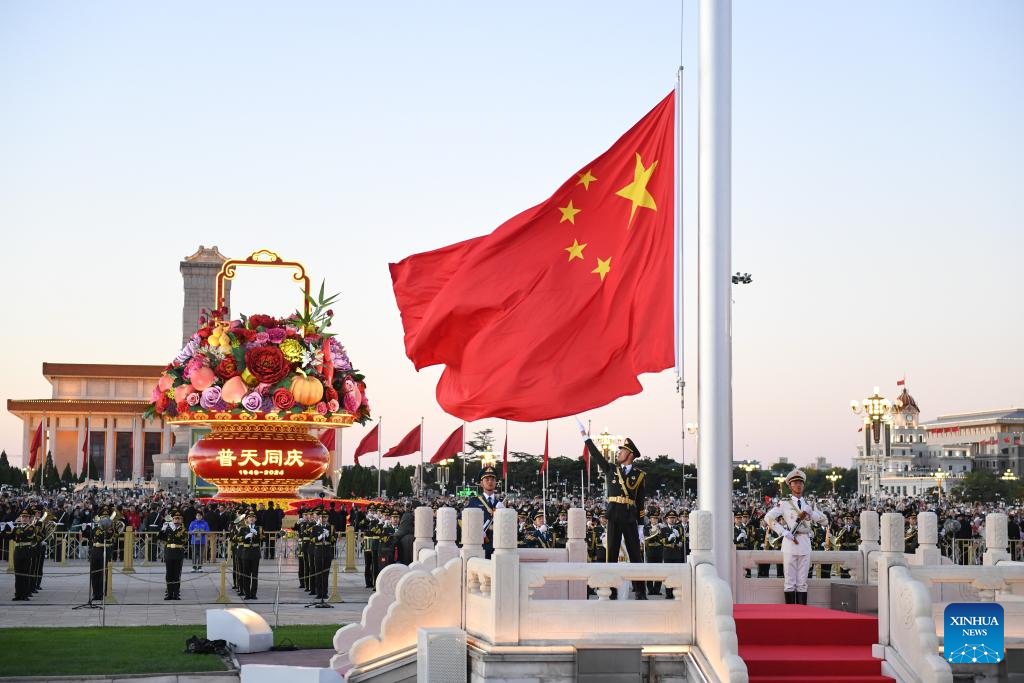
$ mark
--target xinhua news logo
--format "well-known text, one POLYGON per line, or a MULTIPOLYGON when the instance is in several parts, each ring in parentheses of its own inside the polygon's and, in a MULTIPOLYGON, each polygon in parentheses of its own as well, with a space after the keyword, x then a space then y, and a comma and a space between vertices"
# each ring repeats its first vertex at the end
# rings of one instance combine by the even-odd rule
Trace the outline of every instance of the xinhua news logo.
POLYGON ((999 663, 1004 655, 1004 611, 1002 605, 995 603, 951 603, 944 610, 944 656, 950 663, 999 663))

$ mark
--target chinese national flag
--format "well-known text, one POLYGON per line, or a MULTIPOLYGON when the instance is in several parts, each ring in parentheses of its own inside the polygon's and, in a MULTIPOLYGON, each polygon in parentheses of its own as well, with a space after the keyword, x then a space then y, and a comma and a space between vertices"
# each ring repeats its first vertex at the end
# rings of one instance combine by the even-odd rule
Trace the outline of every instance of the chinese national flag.
POLYGON ((81 453, 81 461, 79 471, 79 473, 87 472, 88 466, 88 455, 90 434, 87 429, 83 443, 81 453))
MULTIPOLYGON (((410 257, 390 267, 396 299, 404 325, 406 353, 417 369, 437 364, 447 365, 435 390, 439 403, 446 412, 468 421, 489 417, 534 421, 577 414, 642 390, 637 375, 673 367, 674 161, 674 95, 669 95, 603 154, 571 175, 548 200, 506 221, 490 234, 410 257)), ((493 168, 495 181, 500 183, 500 168, 493 168)))
POLYGON ((415 453, 421 450, 421 445, 420 436, 421 428, 418 424, 414 429, 409 432, 399 443, 383 455, 384 458, 398 457, 415 453))
POLYGON ((379 422, 359 443, 354 454, 354 459, 357 465, 360 457, 366 454, 379 451, 379 422))
POLYGON ((464 449, 464 432, 463 427, 461 424, 441 445, 433 457, 430 459, 429 464, 435 464, 448 458, 452 458, 464 449))
POLYGON ((336 446, 336 429, 326 429, 321 431, 318 437, 319 440, 326 449, 330 450, 334 450, 336 446))

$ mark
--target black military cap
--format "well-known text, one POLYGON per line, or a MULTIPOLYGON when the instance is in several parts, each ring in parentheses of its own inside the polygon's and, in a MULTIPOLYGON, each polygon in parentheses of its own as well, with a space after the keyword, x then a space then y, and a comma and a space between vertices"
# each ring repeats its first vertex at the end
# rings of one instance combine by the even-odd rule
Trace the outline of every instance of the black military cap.
POLYGON ((635 444, 631 439, 627 437, 623 443, 621 447, 628 449, 632 453, 634 458, 638 458, 642 456, 635 444))
POLYGON ((478 480, 482 482, 483 479, 488 476, 497 478, 496 470, 494 466, 489 465, 481 468, 478 478, 478 480))

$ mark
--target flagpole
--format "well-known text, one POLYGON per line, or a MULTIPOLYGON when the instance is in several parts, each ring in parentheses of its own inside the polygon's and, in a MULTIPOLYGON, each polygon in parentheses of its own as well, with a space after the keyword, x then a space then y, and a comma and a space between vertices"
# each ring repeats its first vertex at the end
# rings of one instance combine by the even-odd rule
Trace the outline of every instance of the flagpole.
POLYGON ((383 442, 384 444, 382 433, 382 417, 378 417, 378 466, 377 489, 377 498, 381 498, 381 488, 382 448, 383 442))
POLYGON ((466 486, 466 456, 465 447, 466 441, 465 426, 466 424, 464 420, 463 425, 463 445, 462 458, 463 472, 463 480, 462 484, 464 489, 466 486))
POLYGON ((86 436, 85 443, 86 455, 85 453, 86 461, 86 481, 90 480, 91 452, 90 442, 91 428, 91 416, 87 414, 86 421, 86 436))
POLYGON ((725 581, 731 581, 734 563, 731 508, 733 444, 732 435, 731 250, 731 48, 732 0, 700 0, 700 29, 698 231, 698 508, 712 512, 712 544, 716 570, 725 581))
POLYGON ((423 436, 424 430, 424 417, 421 415, 420 446, 420 456, 419 479, 419 490, 418 494, 421 498, 423 495, 424 464, 423 444, 424 440, 423 436))
POLYGON ((685 474, 686 448, 685 384, 685 344, 683 263, 684 259, 683 215, 683 176, 684 160, 683 149, 684 129, 683 106, 683 77, 684 73, 682 49, 682 17, 685 13, 685 6, 681 6, 681 44, 680 65, 677 71, 677 79, 675 97, 675 122, 676 126, 675 143, 675 181, 674 185, 675 199, 675 317, 677 392, 680 398, 680 418, 681 464, 685 474))

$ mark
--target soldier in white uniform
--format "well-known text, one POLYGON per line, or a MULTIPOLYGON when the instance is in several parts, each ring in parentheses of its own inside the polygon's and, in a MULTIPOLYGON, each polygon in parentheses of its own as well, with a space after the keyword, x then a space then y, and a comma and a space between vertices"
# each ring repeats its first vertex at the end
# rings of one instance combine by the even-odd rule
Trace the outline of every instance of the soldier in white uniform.
POLYGON ((813 523, 824 524, 828 521, 826 515, 812 507, 803 496, 806 475, 799 469, 794 469, 786 478, 785 483, 789 486, 792 496, 780 498, 779 503, 766 514, 765 521, 774 532, 783 538, 781 542, 784 558, 784 582, 785 600, 787 604, 807 604, 807 581, 810 563, 812 528, 813 523))

